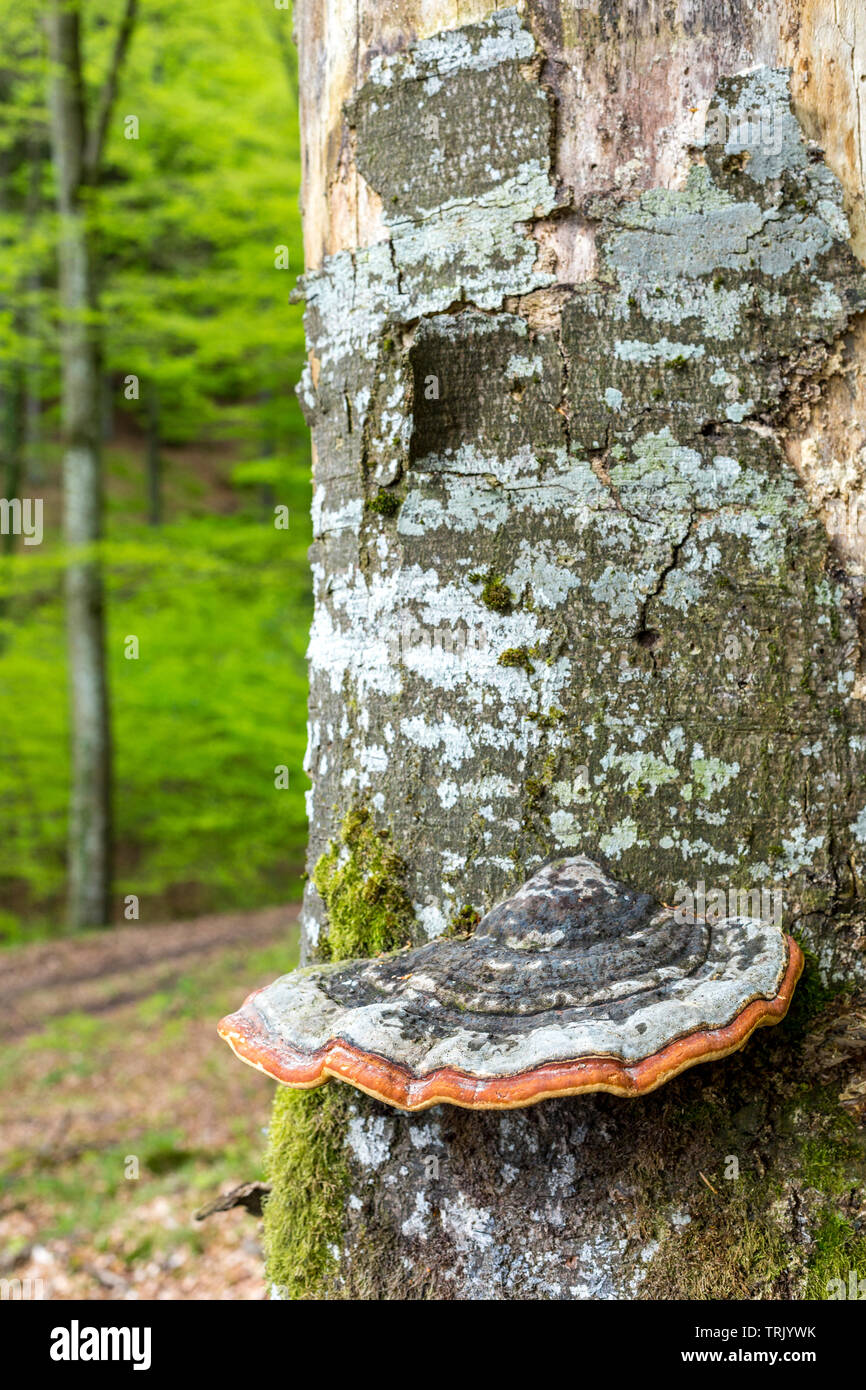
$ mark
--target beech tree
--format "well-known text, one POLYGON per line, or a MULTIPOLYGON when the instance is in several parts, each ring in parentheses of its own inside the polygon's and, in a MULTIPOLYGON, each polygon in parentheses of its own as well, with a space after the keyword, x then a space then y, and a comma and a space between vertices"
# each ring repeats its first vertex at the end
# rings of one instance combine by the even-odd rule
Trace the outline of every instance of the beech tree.
POLYGON ((99 558, 93 553, 102 535, 103 482, 101 469, 100 340, 97 251, 93 234, 90 198, 97 187, 120 75, 135 25, 137 0, 125 0, 105 81, 91 110, 82 67, 80 5, 73 0, 54 0, 46 12, 51 143, 59 221, 58 260, 61 337, 64 533, 71 555, 65 578, 71 723, 71 773, 68 846, 68 919, 73 928, 104 924, 110 919, 112 821, 111 804, 111 725, 106 674, 104 588, 99 558))
POLYGON ((367 954, 467 927, 554 854, 586 854, 667 904, 679 893, 776 888, 810 963, 788 1019, 732 1057, 688 1072, 637 1101, 592 1094, 484 1114, 444 1105, 409 1116, 335 1082, 310 1092, 279 1091, 270 1135, 269 1277, 281 1297, 834 1297, 862 1250, 863 1145, 853 1122, 864 1098, 840 1059, 857 1054, 854 994, 863 985, 864 709, 861 614, 866 227, 862 173, 866 25, 858 7, 829 0, 702 0, 658 6, 639 0, 528 0, 519 8, 446 0, 388 6, 300 0, 296 8, 303 147, 308 363, 302 393, 314 438, 315 615, 311 639, 309 871, 302 930, 308 962, 367 954))

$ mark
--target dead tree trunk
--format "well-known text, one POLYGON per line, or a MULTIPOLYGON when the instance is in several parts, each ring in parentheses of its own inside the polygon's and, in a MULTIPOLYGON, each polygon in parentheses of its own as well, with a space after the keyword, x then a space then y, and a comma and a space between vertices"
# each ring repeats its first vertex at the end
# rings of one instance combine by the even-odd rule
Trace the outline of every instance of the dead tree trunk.
POLYGON ((335 4, 298 0, 309 367, 301 390, 314 435, 315 613, 310 650, 310 872, 304 919, 307 958, 367 948, 371 873, 387 864, 413 906, 416 941, 445 931, 466 905, 482 913, 553 853, 585 853, 669 903, 677 892, 782 890, 786 924, 815 955, 792 1018, 737 1056, 682 1076, 642 1101, 580 1096, 501 1114, 441 1108, 407 1117, 336 1084, 308 1095, 280 1094, 271 1132, 270 1276, 283 1295, 490 1297, 821 1297, 864 1253, 855 1216, 863 1202, 863 1147, 837 1098, 856 1111, 856 1077, 818 1065, 825 1029, 844 1030, 851 1001, 814 1023, 828 983, 862 987, 866 729, 862 633, 866 216, 862 181, 866 18, 854 3, 732 0, 529 0, 519 10, 474 3, 335 4))

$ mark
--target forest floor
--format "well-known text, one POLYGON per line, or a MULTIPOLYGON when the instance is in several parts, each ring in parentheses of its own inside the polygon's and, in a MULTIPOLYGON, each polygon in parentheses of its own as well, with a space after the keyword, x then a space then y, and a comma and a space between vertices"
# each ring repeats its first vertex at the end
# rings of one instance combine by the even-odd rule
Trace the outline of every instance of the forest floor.
POLYGON ((240 1207, 196 1221, 195 1212, 235 1186, 261 1177, 261 1160, 274 1084, 261 1074, 238 1063, 215 1032, 218 1018, 236 1008, 249 991, 297 964, 296 905, 150 927, 137 926, 6 949, 0 958, 0 1275, 47 1299, 262 1299, 264 1295, 259 1221, 240 1207))

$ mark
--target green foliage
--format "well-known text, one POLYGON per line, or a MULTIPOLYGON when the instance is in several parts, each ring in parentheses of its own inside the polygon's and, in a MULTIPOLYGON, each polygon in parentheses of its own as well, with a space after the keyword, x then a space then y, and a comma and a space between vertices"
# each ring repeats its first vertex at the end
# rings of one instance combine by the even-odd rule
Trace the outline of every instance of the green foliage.
MULTIPOLYGON (((110 685, 114 704, 118 867, 115 891, 118 917, 126 893, 140 896, 142 918, 275 901, 299 882, 306 834, 303 760, 306 695, 305 649, 310 612, 306 549, 309 539, 306 484, 299 484, 288 531, 247 518, 200 518, 174 523, 155 533, 140 526, 113 527, 105 551, 108 565, 110 685), (289 789, 274 785, 277 767, 289 768, 289 789), (138 637, 138 659, 125 657, 127 636, 138 637)), ((16 556, 6 568, 16 573, 15 617, 0 619, 0 721, 4 728, 5 756, 0 762, 0 895, 14 909, 0 917, 0 936, 15 937, 51 922, 63 894, 68 774, 67 701, 63 667, 64 635, 60 583, 62 554, 48 552, 37 567, 16 556)))
MULTIPOLYGON (((107 137, 102 179, 87 201, 98 262, 106 379, 105 424, 116 429, 106 456, 106 486, 109 679, 114 708, 117 918, 127 893, 139 896, 142 919, 273 901, 298 890, 305 835, 303 757, 306 696, 305 648, 310 612, 306 551, 309 540, 309 439, 293 390, 304 359, 301 309, 287 300, 302 263, 297 88, 290 10, 226 0, 151 0, 141 5, 107 137), (162 462, 165 527, 148 530, 143 432, 152 434, 162 462), (127 635, 139 639, 138 660, 123 654, 127 635), (289 509, 288 529, 275 528, 275 507, 289 509), (277 767, 289 768, 289 789, 274 785, 277 767)), ((69 557, 59 542, 59 447, 50 439, 57 419, 56 222, 45 103, 46 65, 38 0, 0 0, 5 58, 0 91, 0 495, 45 495, 45 543, 9 556, 0 569, 0 721, 5 733, 0 765, 0 941, 55 928, 64 898, 68 779, 66 649, 62 604, 62 573, 69 557), (40 404, 34 440, 25 402, 40 404)), ((109 64, 119 12, 115 0, 90 0, 82 7, 86 97, 92 113, 109 64)))
POLYGON ((290 11, 215 0, 204 8, 190 0, 149 0, 142 12, 124 76, 122 97, 105 152, 108 170, 97 213, 105 274, 104 305, 107 336, 107 366, 117 379, 117 406, 144 417, 150 392, 157 392, 163 437, 178 443, 201 437, 203 424, 219 422, 224 435, 224 401, 250 403, 233 411, 232 430, 254 448, 298 434, 300 419, 287 388, 298 376, 303 359, 302 311, 287 300, 302 261, 299 205, 300 163, 290 11), (141 401, 127 403, 120 386, 128 373, 140 376, 141 401), (127 139, 126 114, 138 118, 138 138, 127 139))

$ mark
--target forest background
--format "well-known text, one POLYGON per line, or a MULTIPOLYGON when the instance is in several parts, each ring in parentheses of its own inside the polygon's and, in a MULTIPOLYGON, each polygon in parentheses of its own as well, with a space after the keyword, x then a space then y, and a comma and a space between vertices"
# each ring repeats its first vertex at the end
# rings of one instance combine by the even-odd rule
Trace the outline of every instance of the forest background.
MULTIPOLYGON (((306 688, 304 653, 308 623, 309 460, 307 433, 293 392, 304 356, 300 308, 288 300, 301 266, 296 71, 290 12, 260 0, 150 0, 138 10, 107 133, 102 177, 89 209, 99 250, 105 527, 102 555, 107 593, 107 664, 113 726, 115 846, 111 920, 156 920, 278 901, 298 893, 305 835, 303 758, 306 688)), ((63 929, 69 792, 67 657, 64 631, 57 236, 42 7, 33 0, 0 0, 0 496, 43 499, 45 533, 39 546, 7 533, 0 543, 0 941, 18 941, 63 929)), ((81 10, 84 75, 96 87, 110 62, 121 5, 95 0, 81 10)))

